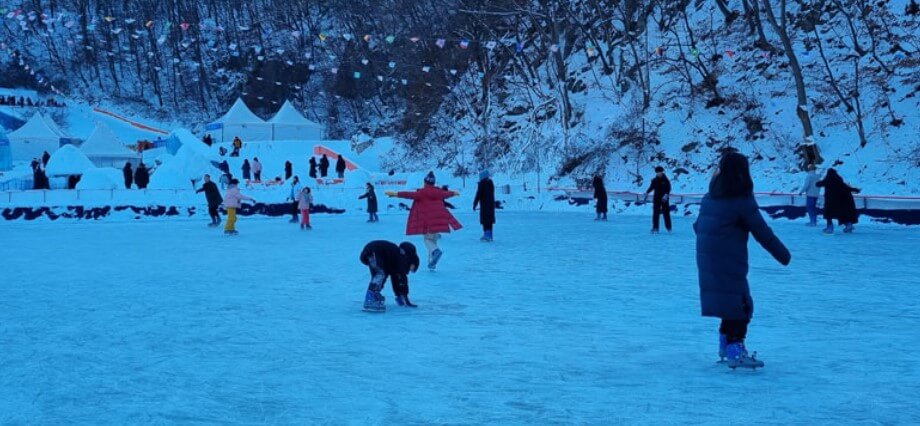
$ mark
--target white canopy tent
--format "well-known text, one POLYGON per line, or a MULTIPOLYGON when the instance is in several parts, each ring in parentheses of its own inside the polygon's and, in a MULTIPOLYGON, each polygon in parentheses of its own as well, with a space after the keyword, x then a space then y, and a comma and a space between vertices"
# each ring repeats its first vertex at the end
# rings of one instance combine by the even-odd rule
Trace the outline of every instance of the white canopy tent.
POLYGON ((141 160, 141 156, 127 147, 108 127, 101 123, 98 123, 90 136, 81 146, 80 150, 98 167, 112 167, 119 168, 123 167, 126 162, 130 162, 135 167, 141 160))
POLYGON ((280 109, 269 122, 272 126, 272 140, 321 140, 323 136, 324 130, 323 126, 307 119, 296 109, 290 101, 286 101, 280 109))
POLYGON ((272 140, 272 126, 254 114, 239 97, 228 112, 222 117, 216 121, 206 126, 207 132, 211 134, 215 141, 220 142, 230 142, 236 137, 240 137, 244 142, 249 141, 261 141, 272 140))
POLYGON ((13 161, 26 161, 36 158, 40 158, 45 151, 52 153, 60 147, 60 140, 66 137, 60 129, 51 119, 44 116, 40 113, 36 113, 22 126, 15 131, 8 134, 10 142, 12 158, 13 161))

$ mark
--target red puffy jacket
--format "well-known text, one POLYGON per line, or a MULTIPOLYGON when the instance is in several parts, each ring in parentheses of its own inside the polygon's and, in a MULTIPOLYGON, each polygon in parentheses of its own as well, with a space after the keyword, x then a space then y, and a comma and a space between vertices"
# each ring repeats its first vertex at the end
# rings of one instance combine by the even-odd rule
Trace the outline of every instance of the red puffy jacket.
POLYGON ((458 230, 463 227, 459 222, 448 210, 444 204, 444 200, 454 196, 453 192, 444 190, 431 185, 427 185, 423 188, 412 192, 398 192, 397 197, 413 200, 407 224, 407 235, 419 235, 433 233, 451 232, 451 230, 458 230))

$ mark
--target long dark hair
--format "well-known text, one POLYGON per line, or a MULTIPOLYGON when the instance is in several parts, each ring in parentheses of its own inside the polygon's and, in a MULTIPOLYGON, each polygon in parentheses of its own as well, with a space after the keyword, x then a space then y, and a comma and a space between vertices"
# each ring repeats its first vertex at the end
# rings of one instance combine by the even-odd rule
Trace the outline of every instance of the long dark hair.
POLYGON ((747 157, 735 151, 731 151, 724 154, 719 163, 719 173, 710 181, 709 192, 710 196, 714 198, 731 198, 748 196, 753 193, 753 181, 750 172, 750 167, 747 157))

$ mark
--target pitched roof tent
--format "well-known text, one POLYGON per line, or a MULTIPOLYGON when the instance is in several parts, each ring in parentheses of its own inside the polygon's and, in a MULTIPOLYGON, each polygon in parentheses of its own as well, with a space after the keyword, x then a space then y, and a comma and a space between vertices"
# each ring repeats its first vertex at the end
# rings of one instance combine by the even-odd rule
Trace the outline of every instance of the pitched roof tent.
POLYGON ((105 125, 98 122, 90 137, 81 145, 81 151, 89 157, 100 156, 129 157, 135 157, 137 154, 132 151, 105 125))
POLYGON ((230 123, 234 124, 243 123, 264 123, 266 122, 252 112, 241 98, 238 98, 226 114, 214 122, 219 123, 230 123))

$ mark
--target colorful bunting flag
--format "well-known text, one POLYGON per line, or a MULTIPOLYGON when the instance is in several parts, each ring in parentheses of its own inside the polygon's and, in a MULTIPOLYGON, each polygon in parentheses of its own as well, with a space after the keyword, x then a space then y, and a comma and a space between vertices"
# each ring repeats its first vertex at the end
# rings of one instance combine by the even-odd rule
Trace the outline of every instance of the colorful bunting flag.
POLYGON ((391 35, 390 35, 385 38, 387 39, 385 39, 388 44, 392 44, 395 40, 395 36, 391 35))
POLYGON ((424 66, 422 69, 423 72, 427 73, 429 72, 431 68, 428 66, 424 66))
POLYGON ((364 41, 369 43, 372 39, 372 36, 369 34, 368 34, 363 37, 364 41))
POLYGON ((498 44, 494 41, 490 41, 486 43, 486 48, 489 50, 493 50, 497 45, 498 44))
POLYGON ((439 39, 441 38, 437 39, 435 44, 440 48, 444 48, 446 41, 445 39, 439 39))
POLYGON ((392 69, 396 67, 396 62, 389 62, 388 66, 392 69))
POLYGON ((354 74, 354 78, 356 79, 360 79, 361 77, 361 73, 357 71, 355 71, 354 74))
POLYGON ((462 40, 460 43, 460 48, 463 49, 467 49, 469 46, 469 40, 462 40))
POLYGON ((415 37, 410 37, 410 41, 413 41, 411 42, 416 43, 421 40, 420 39, 419 37, 413 36, 415 37))

